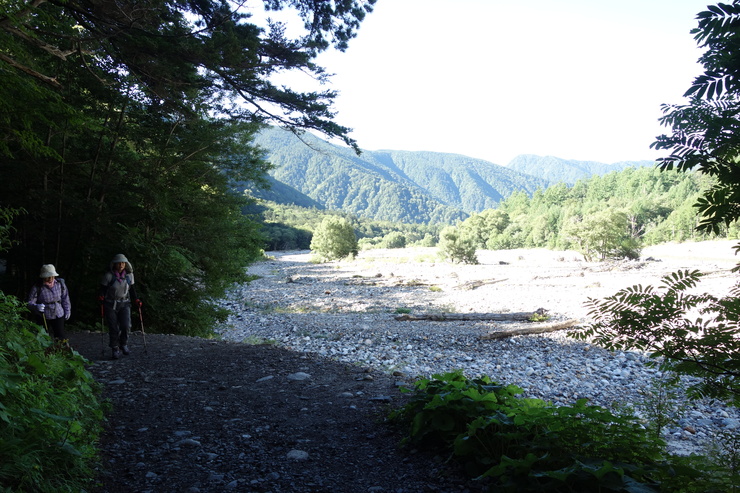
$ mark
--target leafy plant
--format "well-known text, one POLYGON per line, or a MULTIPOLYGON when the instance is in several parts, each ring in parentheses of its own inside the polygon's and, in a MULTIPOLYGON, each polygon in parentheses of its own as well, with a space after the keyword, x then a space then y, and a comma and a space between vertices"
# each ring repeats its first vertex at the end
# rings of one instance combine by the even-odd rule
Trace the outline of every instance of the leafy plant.
POLYGON ((479 264, 476 254, 476 243, 474 238, 463 229, 449 226, 444 229, 440 232, 439 251, 439 256, 454 263, 479 264))
POLYGON ((678 379, 675 374, 664 373, 652 381, 650 387, 644 391, 644 398, 638 407, 643 411, 648 423, 648 427, 656 438, 661 436, 664 428, 677 423, 685 408, 685 404, 682 404, 681 398, 684 394, 684 392, 677 383, 678 379))
POLYGON ((63 343, 53 343, 43 329, 23 318, 24 309, 19 299, 0 293, 0 404, 0 486, 6 491, 70 492, 86 491, 92 484, 97 453, 96 445, 106 407, 99 399, 99 387, 85 368, 86 360, 63 343))
MULTIPOLYGON (((647 435, 636 417, 625 414, 618 415, 598 406, 590 406, 584 398, 570 406, 555 406, 539 399, 521 398, 521 389, 512 385, 499 385, 486 376, 469 380, 459 370, 417 381, 413 395, 408 404, 390 415, 391 422, 406 426, 408 431, 405 441, 448 452, 472 475, 482 480, 492 481, 489 491, 654 491, 671 470, 664 462, 664 441, 647 435)), ((694 471, 687 467, 682 474, 694 471)))
POLYGON ((311 243, 311 249, 320 259, 327 260, 332 260, 344 258, 350 256, 356 256, 358 252, 358 244, 354 229, 350 223, 342 217, 330 216, 324 218, 319 226, 314 233, 311 243))
POLYGON ((545 313, 534 312, 532 315, 529 319, 529 321, 534 322, 542 322, 546 321, 550 319, 550 316, 545 313))
MULTIPOLYGON (((520 388, 513 386, 505 386, 494 383, 486 376, 471 381, 466 378, 461 369, 449 373, 432 375, 431 379, 421 379, 415 382, 416 391, 408 404, 400 410, 391 413, 391 421, 410 424, 408 441, 419 443, 431 442, 433 444, 452 443, 458 435, 466 430, 468 424, 480 416, 500 409, 503 402, 513 402, 514 397, 522 392, 520 388)), ((404 389, 407 393, 412 391, 404 389)))
POLYGON ((697 77, 683 96, 691 98, 687 105, 664 105, 661 123, 671 129, 671 135, 660 135, 651 146, 656 149, 671 151, 669 156, 658 160, 661 169, 670 170, 675 169, 682 172, 697 170, 716 179, 713 185, 707 188, 696 202, 695 207, 702 218, 697 227, 701 231, 716 233, 740 219, 740 182, 737 176, 740 135, 736 130, 740 121, 739 114, 740 69, 736 63, 740 48, 740 3, 736 1, 711 5, 697 15, 698 27, 692 31, 698 44, 706 50, 700 59, 705 72, 697 77))
POLYGON ((674 372, 674 382, 682 375, 699 376, 700 382, 690 384, 687 391, 691 398, 712 397, 728 400, 735 405, 740 404, 740 340, 738 336, 740 317, 740 286, 734 287, 726 297, 719 298, 708 294, 693 294, 688 291, 697 285, 702 273, 685 270, 663 276, 660 288, 638 285, 624 289, 602 300, 589 299, 590 315, 595 322, 577 329, 571 334, 577 338, 590 340, 609 349, 636 349, 648 351, 664 371, 674 372))
POLYGON ((702 471, 702 481, 700 485, 705 489, 690 488, 685 491, 700 493, 708 491, 715 491, 725 493, 735 493, 740 492, 740 431, 727 429, 720 433, 715 441, 707 448, 706 457, 691 457, 692 466, 702 471))

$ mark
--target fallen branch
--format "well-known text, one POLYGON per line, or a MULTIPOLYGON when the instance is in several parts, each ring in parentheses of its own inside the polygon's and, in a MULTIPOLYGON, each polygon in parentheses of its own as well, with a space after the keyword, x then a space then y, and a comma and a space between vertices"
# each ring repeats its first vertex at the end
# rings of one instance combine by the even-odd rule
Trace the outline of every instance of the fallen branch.
POLYGON ((472 290, 484 285, 492 284, 509 280, 507 279, 491 279, 487 280, 470 281, 455 287, 455 289, 468 290, 472 290))
POLYGON ((575 319, 571 319, 566 321, 547 324, 542 324, 535 327, 530 327, 512 330, 501 331, 489 333, 481 336, 481 340, 487 340, 500 339, 514 336, 536 334, 556 331, 572 327, 578 324, 579 320, 575 319))
POLYGON ((542 316, 546 314, 546 310, 539 309, 533 312, 499 313, 466 313, 468 314, 452 313, 424 314, 417 315, 407 314, 396 315, 395 319, 399 321, 419 321, 423 320, 430 321, 528 321, 537 316, 542 316))

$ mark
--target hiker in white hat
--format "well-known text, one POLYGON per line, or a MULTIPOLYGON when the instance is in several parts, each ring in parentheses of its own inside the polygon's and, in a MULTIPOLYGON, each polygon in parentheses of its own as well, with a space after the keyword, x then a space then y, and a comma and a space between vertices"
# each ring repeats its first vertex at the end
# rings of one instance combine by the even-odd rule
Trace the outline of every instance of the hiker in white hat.
POLYGON ((126 355, 131 354, 127 343, 131 324, 131 307, 132 303, 139 308, 143 302, 137 298, 134 283, 133 267, 124 254, 116 254, 110 262, 109 269, 102 277, 98 300, 104 306, 104 316, 109 329, 109 344, 112 349, 112 359, 119 359, 121 354, 126 355))
POLYGON ((52 337, 59 340, 66 340, 64 326, 65 320, 69 319, 71 312, 71 305, 68 290, 64 280, 58 275, 53 264, 46 264, 41 267, 38 281, 34 284, 29 293, 27 301, 29 309, 36 314, 38 323, 46 327, 52 337))

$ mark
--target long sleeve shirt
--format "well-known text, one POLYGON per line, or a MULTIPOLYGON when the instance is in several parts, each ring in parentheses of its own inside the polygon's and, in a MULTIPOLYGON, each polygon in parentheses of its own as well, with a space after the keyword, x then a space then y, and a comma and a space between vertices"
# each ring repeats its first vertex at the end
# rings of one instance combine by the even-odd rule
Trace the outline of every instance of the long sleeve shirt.
POLYGON ((65 317, 71 313, 71 305, 68 290, 62 281, 55 279, 53 286, 50 287, 44 283, 38 284, 34 284, 29 293, 27 301, 29 308, 36 313, 42 314, 38 310, 36 306, 43 303, 45 307, 43 314, 47 319, 53 319, 65 317))

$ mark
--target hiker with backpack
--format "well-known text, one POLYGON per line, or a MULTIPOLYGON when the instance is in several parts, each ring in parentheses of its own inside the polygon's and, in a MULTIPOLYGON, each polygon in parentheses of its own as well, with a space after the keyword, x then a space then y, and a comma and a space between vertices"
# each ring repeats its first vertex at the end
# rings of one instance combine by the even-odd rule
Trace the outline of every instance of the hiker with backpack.
POLYGON ((137 307, 141 307, 142 303, 136 295, 132 265, 122 253, 114 256, 110 263, 109 270, 103 275, 98 299, 104 308, 104 316, 109 329, 109 344, 112 349, 112 359, 119 359, 121 354, 126 355, 131 354, 127 343, 131 324, 131 307, 132 303, 137 307))
POLYGON ((27 305, 36 316, 38 323, 46 328, 50 335, 57 340, 65 340, 66 336, 64 328, 65 320, 69 319, 71 312, 71 305, 68 290, 64 281, 58 274, 53 264, 46 264, 41 267, 38 281, 32 287, 27 298, 27 305))

